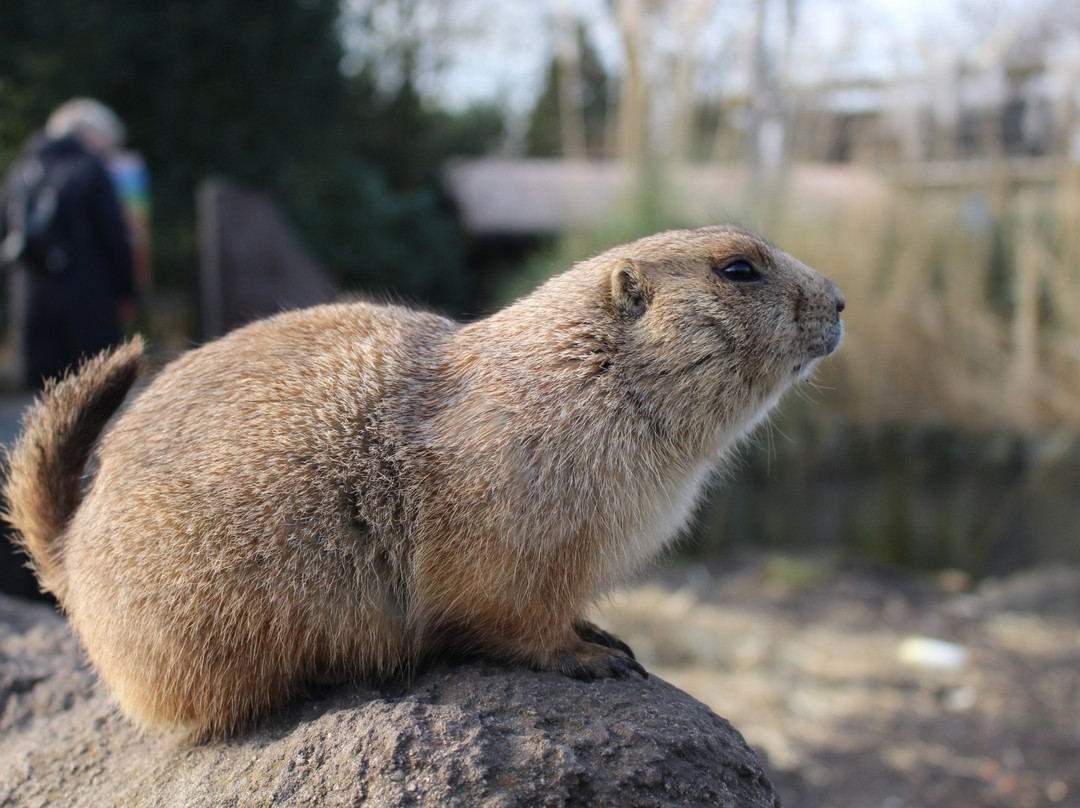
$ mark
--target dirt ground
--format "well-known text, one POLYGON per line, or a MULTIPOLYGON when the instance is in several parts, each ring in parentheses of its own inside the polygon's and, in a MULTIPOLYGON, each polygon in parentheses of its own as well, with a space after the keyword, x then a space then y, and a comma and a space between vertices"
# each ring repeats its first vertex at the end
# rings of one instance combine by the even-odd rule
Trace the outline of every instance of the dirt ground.
POLYGON ((673 568, 613 600, 598 614, 598 621, 628 642, 650 670, 700 699, 743 731, 789 808, 1018 808, 1080 805, 1080 570, 1057 568, 1030 571, 975 586, 961 573, 919 576, 833 563, 828 558, 752 557, 711 567, 697 564, 673 568))

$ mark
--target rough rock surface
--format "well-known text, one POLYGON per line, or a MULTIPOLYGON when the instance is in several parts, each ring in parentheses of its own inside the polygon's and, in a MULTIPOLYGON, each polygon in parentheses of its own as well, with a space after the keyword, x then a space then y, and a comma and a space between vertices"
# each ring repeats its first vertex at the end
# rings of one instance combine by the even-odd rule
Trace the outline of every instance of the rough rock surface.
POLYGON ((316 701, 307 700, 244 736, 226 742, 193 745, 168 735, 137 732, 111 705, 62 620, 47 607, 0 597, 0 805, 202 805, 527 806, 725 806, 777 808, 779 800, 739 733, 697 701, 657 678, 579 682, 555 675, 508 671, 485 664, 438 668, 397 689, 337 689, 316 701))

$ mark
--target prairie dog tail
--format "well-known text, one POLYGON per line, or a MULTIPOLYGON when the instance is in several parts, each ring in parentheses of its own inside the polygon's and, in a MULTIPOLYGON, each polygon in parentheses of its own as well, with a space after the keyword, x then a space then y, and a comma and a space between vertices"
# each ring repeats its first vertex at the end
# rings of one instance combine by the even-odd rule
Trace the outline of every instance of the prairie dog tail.
POLYGON ((24 415, 22 435, 7 454, 7 473, 2 492, 7 507, 1 516, 18 531, 14 541, 30 558, 32 567, 42 588, 53 593, 62 603, 66 587, 62 564, 63 550, 62 533, 81 500, 81 478, 95 441, 136 380, 143 365, 143 339, 136 337, 126 343, 83 362, 78 371, 47 383, 39 399, 24 415))

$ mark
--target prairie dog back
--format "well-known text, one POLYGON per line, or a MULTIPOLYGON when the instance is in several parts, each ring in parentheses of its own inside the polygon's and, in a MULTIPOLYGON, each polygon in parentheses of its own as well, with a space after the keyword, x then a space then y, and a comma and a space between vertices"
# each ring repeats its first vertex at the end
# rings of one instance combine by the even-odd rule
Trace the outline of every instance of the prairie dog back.
POLYGON ((397 550, 367 542, 355 518, 354 490, 365 469, 364 419, 423 355, 399 350, 402 344, 423 344, 456 327, 448 321, 399 309, 362 305, 322 307, 261 322, 178 359, 136 400, 102 442, 98 474, 69 531, 67 562, 72 583, 64 606, 98 669, 139 723, 175 723, 217 735, 286 697, 301 681, 320 676, 390 675, 416 654, 408 645, 398 591, 403 568, 389 557, 397 550), (166 686, 147 693, 144 682, 148 666, 166 686))

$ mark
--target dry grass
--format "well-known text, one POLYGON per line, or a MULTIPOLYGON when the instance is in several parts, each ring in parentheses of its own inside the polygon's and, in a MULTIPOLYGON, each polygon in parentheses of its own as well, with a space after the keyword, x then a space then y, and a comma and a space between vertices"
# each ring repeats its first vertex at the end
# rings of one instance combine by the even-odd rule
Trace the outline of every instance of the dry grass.
POLYGON ((838 216, 832 228, 809 227, 795 210, 775 236, 791 252, 835 278, 848 296, 847 339, 843 350, 822 377, 833 390, 828 399, 859 418, 914 419, 983 426, 1008 426, 1028 431, 1080 426, 1080 235, 1080 188, 1065 180, 1054 186, 1019 188, 1005 194, 989 187, 958 190, 891 190, 885 205, 864 207, 857 200, 838 216))

